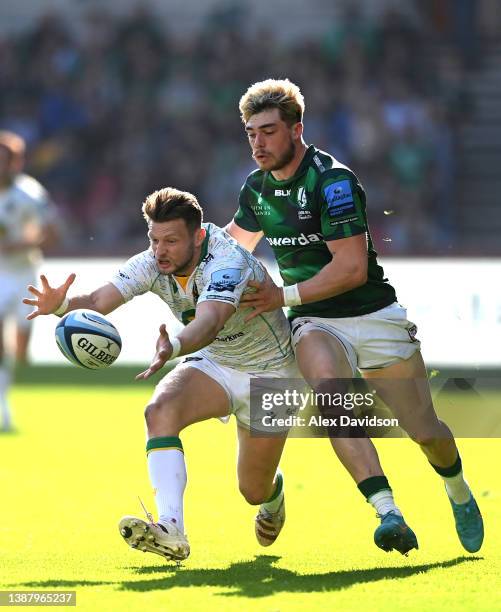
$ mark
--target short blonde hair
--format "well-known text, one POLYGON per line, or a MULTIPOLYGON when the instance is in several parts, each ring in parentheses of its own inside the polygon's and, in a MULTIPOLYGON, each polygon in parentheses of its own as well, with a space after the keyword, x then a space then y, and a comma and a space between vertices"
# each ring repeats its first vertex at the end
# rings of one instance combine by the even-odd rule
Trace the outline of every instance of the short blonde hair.
POLYGON ((296 123, 301 122, 305 107, 304 99, 299 87, 287 79, 278 80, 276 79, 267 79, 267 80, 255 83, 250 86, 239 102, 239 109, 241 114, 241 118, 244 124, 248 121, 250 117, 256 114, 269 109, 277 108, 280 113, 281 119, 289 125, 296 123))

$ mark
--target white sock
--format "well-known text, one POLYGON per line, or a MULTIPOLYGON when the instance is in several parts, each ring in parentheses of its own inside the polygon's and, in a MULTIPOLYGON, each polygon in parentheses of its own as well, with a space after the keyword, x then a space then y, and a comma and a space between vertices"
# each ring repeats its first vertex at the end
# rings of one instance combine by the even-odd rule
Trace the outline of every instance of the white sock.
POLYGON ((184 534, 183 497, 187 482, 187 478, 184 454, 181 450, 174 448, 169 449, 152 449, 148 455, 148 467, 151 483, 155 491, 155 498, 158 514, 158 522, 166 524, 170 522, 174 523, 180 531, 184 534))
POLYGON ((378 515, 382 517, 389 512, 392 512, 397 515, 402 516, 402 514, 398 507, 395 504, 392 491, 389 489, 384 489, 370 496, 367 501, 374 507, 378 515))
POLYGON ((10 385, 10 372, 4 367, 0 367, 0 403, 1 425, 3 428, 7 429, 11 427, 11 414, 9 404, 7 399, 7 395, 8 389, 10 385))
POLYGON ((275 488, 273 493, 271 497, 275 497, 272 501, 264 502, 261 506, 269 512, 273 513, 277 512, 282 502, 284 495, 283 481, 283 477, 282 472, 278 470, 276 475, 275 484, 275 488))
POLYGON ((458 474, 452 477, 442 477, 444 481, 446 490, 449 498, 457 504, 463 504, 468 502, 471 496, 471 491, 468 484, 464 479, 462 469, 458 474))

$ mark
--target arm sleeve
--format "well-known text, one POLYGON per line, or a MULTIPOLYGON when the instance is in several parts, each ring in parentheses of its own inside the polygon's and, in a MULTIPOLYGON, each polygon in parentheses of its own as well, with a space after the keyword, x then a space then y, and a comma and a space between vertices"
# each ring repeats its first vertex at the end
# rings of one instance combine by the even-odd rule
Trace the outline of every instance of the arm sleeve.
POLYGON ((252 232, 258 232, 262 229, 258 221, 256 216, 249 203, 247 193, 248 187, 245 183, 240 192, 239 199, 239 206, 237 211, 235 214, 233 219, 236 224, 243 229, 252 232))
POLYGON ((109 280, 118 290, 126 303, 134 297, 145 293, 151 290, 159 274, 156 269, 154 259, 150 251, 144 251, 125 262, 121 267, 109 280))
POLYGON ((343 174, 326 172, 325 176, 319 186, 318 200, 320 208, 321 230, 325 241, 340 239, 357 235, 366 232, 367 228, 365 213, 365 206, 362 188, 350 174, 344 173, 343 174))
POLYGON ((213 262, 205 268, 203 275, 203 286, 197 303, 210 300, 220 301, 231 304, 237 310, 240 300, 249 280, 254 276, 253 272, 242 257, 230 258, 219 259, 213 262))

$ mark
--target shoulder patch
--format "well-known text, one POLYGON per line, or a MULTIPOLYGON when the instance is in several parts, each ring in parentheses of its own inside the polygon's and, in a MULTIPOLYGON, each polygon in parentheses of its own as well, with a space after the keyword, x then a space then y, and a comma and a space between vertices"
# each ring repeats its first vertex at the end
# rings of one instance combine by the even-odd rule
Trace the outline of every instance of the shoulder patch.
POLYGON ((211 274, 211 280, 207 291, 213 290, 218 292, 229 291, 233 292, 240 281, 241 277, 241 269, 231 268, 217 270, 211 274))
POLYGON ((324 188, 324 193, 327 205, 329 217, 335 217, 355 212, 355 204, 350 181, 347 179, 330 184, 324 188))

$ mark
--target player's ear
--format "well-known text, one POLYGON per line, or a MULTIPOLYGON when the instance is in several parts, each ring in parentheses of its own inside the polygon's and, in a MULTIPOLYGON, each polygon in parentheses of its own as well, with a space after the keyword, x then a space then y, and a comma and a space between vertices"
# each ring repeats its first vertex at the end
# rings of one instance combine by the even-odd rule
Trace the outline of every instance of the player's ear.
POLYGON ((296 122, 292 127, 292 131, 293 139, 295 140, 299 140, 302 138, 303 132, 303 124, 300 122, 296 122))
POLYGON ((196 231, 195 239, 195 243, 197 247, 201 245, 205 239, 206 235, 206 229, 202 227, 196 231))

